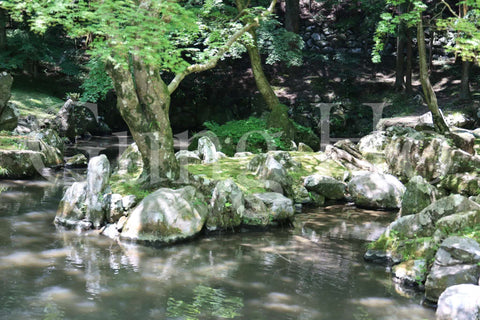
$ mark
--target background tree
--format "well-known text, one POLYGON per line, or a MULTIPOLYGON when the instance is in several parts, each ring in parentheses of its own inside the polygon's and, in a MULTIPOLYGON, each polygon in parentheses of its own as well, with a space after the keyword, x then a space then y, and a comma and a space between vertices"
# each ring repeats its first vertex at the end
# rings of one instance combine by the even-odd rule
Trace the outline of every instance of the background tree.
POLYGON ((437 98, 429 77, 428 62, 425 40, 425 33, 423 25, 423 14, 428 6, 421 1, 395 0, 387 0, 390 10, 382 14, 382 19, 378 25, 374 38, 375 44, 372 54, 372 60, 379 63, 381 52, 383 49, 385 36, 389 34, 394 34, 395 29, 403 22, 409 27, 415 26, 417 30, 418 59, 419 63, 419 76, 423 91, 425 100, 432 115, 434 127, 436 131, 443 134, 449 132, 449 130, 442 113, 439 107, 437 98), (402 12, 391 10, 405 5, 405 11, 402 12))
POLYGON ((7 21, 7 16, 6 11, 0 8, 0 50, 3 51, 6 49, 7 43, 6 25, 7 21))

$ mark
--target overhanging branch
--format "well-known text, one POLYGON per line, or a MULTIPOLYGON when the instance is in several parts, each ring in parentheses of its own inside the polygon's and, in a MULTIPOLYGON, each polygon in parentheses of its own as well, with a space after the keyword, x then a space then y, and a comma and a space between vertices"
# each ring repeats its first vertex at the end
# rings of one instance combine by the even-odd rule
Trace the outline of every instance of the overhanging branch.
MULTIPOLYGON (((189 66, 182 72, 177 74, 167 87, 171 95, 175 90, 176 90, 181 82, 186 76, 190 74, 205 71, 214 68, 218 63, 218 62, 223 56, 230 48, 240 37, 251 29, 259 26, 259 19, 257 18, 240 29, 232 35, 222 48, 221 47, 215 55, 211 57, 211 59, 205 63, 201 64, 194 64, 189 66)), ((272 0, 272 1, 269 7, 262 15, 262 17, 273 12, 275 5, 277 0, 272 0)))

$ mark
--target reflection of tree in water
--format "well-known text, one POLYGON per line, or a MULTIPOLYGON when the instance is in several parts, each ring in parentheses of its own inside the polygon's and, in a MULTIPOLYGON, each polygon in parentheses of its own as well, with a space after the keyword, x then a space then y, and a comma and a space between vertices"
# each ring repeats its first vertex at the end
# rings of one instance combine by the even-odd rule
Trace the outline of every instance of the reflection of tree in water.
POLYGON ((194 294, 193 301, 189 303, 170 297, 167 304, 167 315, 169 319, 195 320, 207 317, 216 317, 220 318, 231 319, 241 315, 240 311, 243 307, 243 299, 240 297, 227 296, 222 289, 215 289, 207 286, 199 285, 194 290, 194 294))

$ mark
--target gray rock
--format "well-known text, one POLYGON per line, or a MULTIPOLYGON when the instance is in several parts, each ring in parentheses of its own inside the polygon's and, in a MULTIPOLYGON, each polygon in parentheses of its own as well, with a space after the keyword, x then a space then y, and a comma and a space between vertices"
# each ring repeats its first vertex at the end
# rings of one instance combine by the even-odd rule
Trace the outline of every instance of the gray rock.
POLYGON ((108 224, 103 230, 101 233, 103 235, 112 239, 117 239, 120 235, 119 230, 118 232, 116 224, 108 224))
POLYGON ((469 238, 455 237, 450 237, 443 241, 435 256, 435 260, 425 283, 425 294, 427 299, 431 301, 436 301, 444 290, 448 287, 459 284, 477 284, 480 272, 480 245, 474 240, 469 238))
POLYGON ((19 112, 15 104, 9 102, 2 109, 1 107, 0 122, 0 131, 3 130, 8 131, 12 131, 17 127, 18 123, 19 116, 19 112))
POLYGON ((480 205, 472 201, 465 197, 458 195, 450 195, 434 202, 419 213, 414 215, 405 216, 398 219, 391 223, 387 230, 388 231, 394 231, 403 237, 407 238, 420 237, 428 237, 433 235, 436 229, 436 224, 441 218, 452 215, 457 213, 480 210, 480 205))
POLYGON ((480 224, 480 210, 476 210, 478 211, 461 212, 451 215, 442 218, 437 221, 436 226, 436 230, 434 234, 434 239, 441 240, 450 234, 454 234, 463 230, 468 229, 473 229, 480 224))
POLYGON ((88 161, 87 157, 83 154, 77 154, 67 160, 65 166, 68 168, 82 168, 87 167, 88 163, 88 161))
POLYGON ((388 137, 384 131, 375 131, 368 135, 361 138, 357 145, 360 152, 365 156, 372 153, 382 153, 386 146, 388 141, 388 137))
POLYGON ((423 177, 419 176, 415 176, 405 185, 406 189, 402 198, 401 207, 401 215, 404 216, 418 213, 428 206, 437 199, 438 195, 437 189, 426 181, 423 177))
POLYGON ((314 150, 309 146, 301 142, 298 145, 298 151, 301 152, 314 152, 314 150))
POLYGON ((474 172, 469 173, 462 173, 452 174, 448 175, 442 179, 440 183, 440 187, 445 189, 452 193, 461 194, 467 196, 476 196, 480 194, 480 176, 474 172))
POLYGON ((87 182, 75 182, 67 189, 60 202, 56 215, 54 222, 57 224, 69 227, 74 227, 77 223, 85 218, 86 210, 85 203, 87 192, 87 182))
POLYGON ((121 201, 123 200, 122 195, 118 194, 110 194, 106 197, 107 205, 107 216, 106 218, 109 223, 116 223, 124 214, 123 202, 121 201))
POLYGON ((363 207, 379 209, 396 209, 401 207, 401 199, 405 191, 405 187, 398 179, 391 175, 369 172, 362 172, 356 175, 348 184, 348 189, 356 205, 360 207, 363 207))
POLYGON ((420 285, 425 281, 426 277, 427 267, 427 263, 425 259, 418 259, 414 260, 411 260, 403 262, 394 266, 392 270, 394 277, 399 281, 405 285, 413 286, 414 285, 420 285))
POLYGON ((127 211, 134 207, 137 203, 138 202, 136 196, 132 195, 127 195, 122 198, 122 204, 124 211, 127 211))
POLYGON ((469 284, 461 284, 448 287, 440 296, 438 300, 438 306, 436 312, 436 320, 480 320, 480 286, 469 284))
POLYGON ((211 231, 216 230, 232 229, 240 225, 245 211, 244 201, 244 197, 243 193, 233 180, 229 179, 218 182, 213 192, 210 204, 211 209, 206 224, 207 229, 211 231))
POLYGON ((90 159, 87 171, 87 192, 86 205, 87 209, 86 214, 86 219, 92 222, 95 228, 99 228, 105 220, 106 216, 106 206, 103 200, 103 195, 109 181, 110 175, 110 165, 109 161, 105 155, 101 155, 90 159))
POLYGON ((11 96, 11 88, 13 81, 13 79, 11 75, 5 72, 0 72, 0 116, 3 110, 3 107, 5 107, 11 96))
POLYGON ((242 225, 249 227, 260 227, 275 226, 279 223, 285 222, 291 220, 294 214, 293 202, 279 193, 271 193, 254 194, 245 196, 245 213, 242 219, 242 225))
POLYGON ((68 99, 59 111, 54 121, 55 124, 59 131, 60 135, 73 139, 79 135, 83 135, 89 132, 92 133, 97 131, 98 124, 94 112, 87 106, 70 99, 68 99))
POLYGON ((331 177, 315 174, 310 176, 309 176, 304 179, 304 185, 307 190, 315 192, 323 196, 327 199, 337 200, 344 199, 347 185, 343 182, 337 180, 331 177))
POLYGON ((192 237, 198 234, 202 229, 207 218, 208 211, 204 196, 193 187, 189 186, 175 190, 164 188, 159 189, 146 197, 140 202, 130 214, 122 230, 121 237, 126 239, 150 242, 171 243, 181 241, 192 237))
POLYGON ((45 156, 42 152, 38 151, 26 150, 0 150, 0 168, 3 170, 0 170, 0 177, 5 178, 22 178, 31 177, 37 175, 42 168, 45 161, 45 156))
POLYGON ((219 159, 215 145, 208 137, 204 136, 198 140, 198 152, 204 163, 213 163, 217 161, 219 159))
POLYGON ((139 176, 143 170, 143 162, 141 154, 136 143, 132 143, 122 154, 119 158, 118 162, 118 166, 115 172, 116 175, 123 176, 128 176, 133 178, 139 176))
POLYGON ((241 158, 246 157, 253 156, 253 153, 249 152, 238 152, 234 154, 234 157, 237 158, 241 158))
POLYGON ((197 164, 202 162, 202 161, 199 156, 198 152, 185 150, 181 150, 174 154, 175 155, 180 164, 184 165, 191 164, 197 164))

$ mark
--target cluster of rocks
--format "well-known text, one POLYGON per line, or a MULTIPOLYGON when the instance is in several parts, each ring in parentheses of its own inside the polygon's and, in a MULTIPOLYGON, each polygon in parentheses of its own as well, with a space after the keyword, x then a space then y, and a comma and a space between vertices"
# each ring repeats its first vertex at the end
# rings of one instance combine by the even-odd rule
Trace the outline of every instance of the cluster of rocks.
POLYGON ((337 32, 327 23, 320 24, 307 26, 302 36, 307 49, 325 54, 343 53, 356 54, 368 54, 371 49, 371 37, 367 32, 357 36, 353 31, 349 30, 345 32, 337 32))

